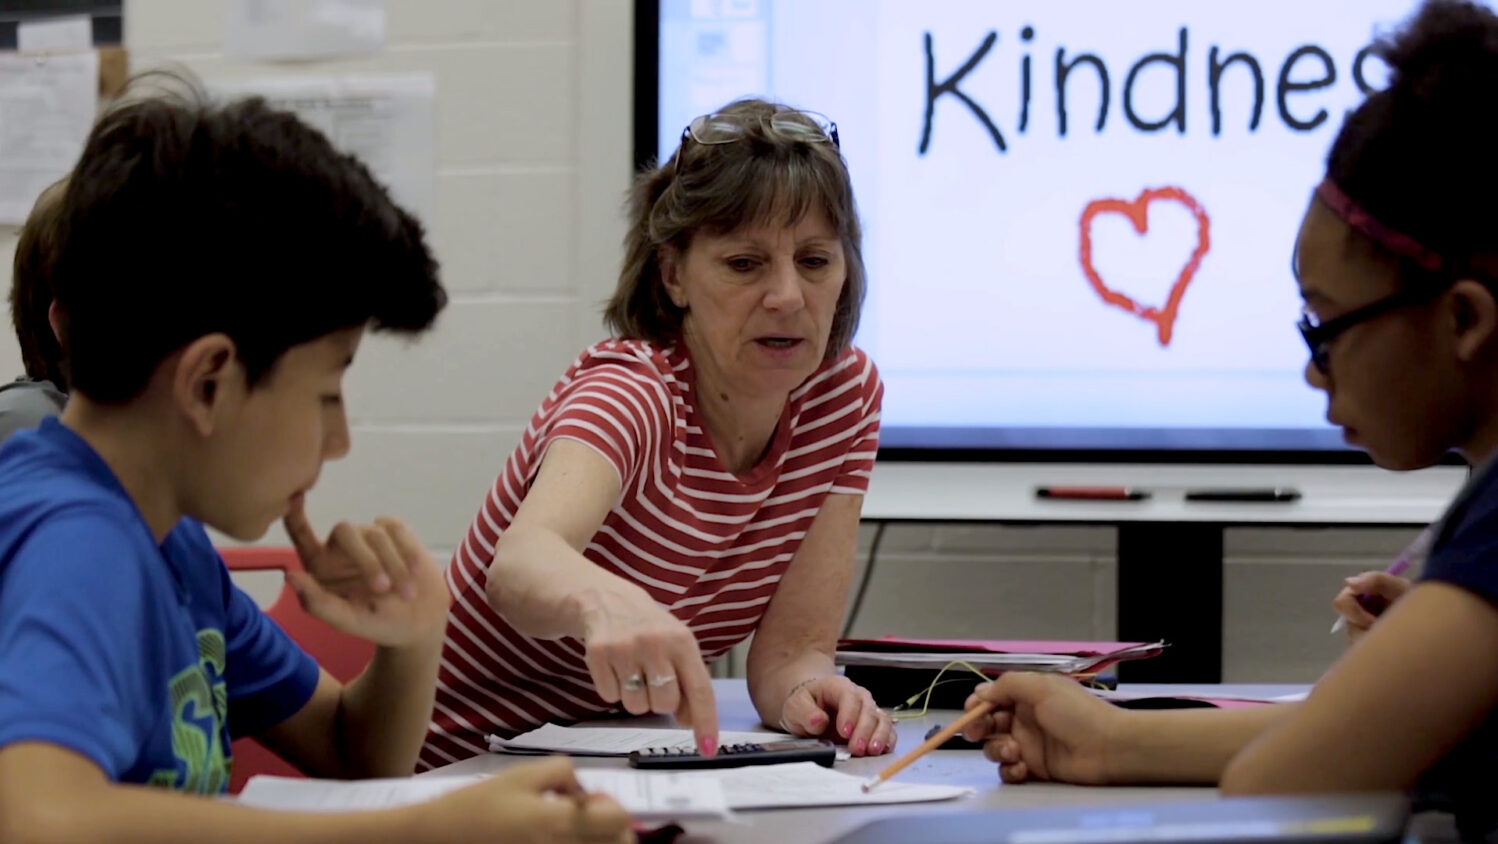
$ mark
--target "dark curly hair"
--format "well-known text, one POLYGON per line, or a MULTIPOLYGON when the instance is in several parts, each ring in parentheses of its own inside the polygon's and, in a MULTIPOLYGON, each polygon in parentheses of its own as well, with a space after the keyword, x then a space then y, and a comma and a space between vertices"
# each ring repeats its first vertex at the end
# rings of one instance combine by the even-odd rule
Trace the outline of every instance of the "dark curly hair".
POLYGON ((1435 283, 1468 274, 1491 279, 1498 267, 1498 148, 1498 15, 1484 5, 1466 0, 1429 0, 1401 28, 1377 41, 1372 51, 1391 69, 1388 86, 1369 95, 1346 119, 1327 156, 1327 177, 1380 223, 1410 237, 1441 257, 1445 266, 1438 279, 1409 259, 1384 256, 1399 263, 1404 284, 1435 283))

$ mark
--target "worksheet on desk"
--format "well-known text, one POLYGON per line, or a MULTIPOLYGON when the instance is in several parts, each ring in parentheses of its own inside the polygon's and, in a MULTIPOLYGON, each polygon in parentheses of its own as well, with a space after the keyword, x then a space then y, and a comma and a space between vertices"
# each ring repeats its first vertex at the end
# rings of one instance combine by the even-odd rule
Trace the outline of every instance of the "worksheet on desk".
POLYGON ((834 771, 811 762, 780 765, 737 768, 717 772, 730 807, 735 810, 893 804, 943 801, 971 796, 976 792, 968 787, 926 784, 896 780, 885 781, 868 793, 861 789, 867 778, 834 771))
MULTIPOLYGON (((435 800, 452 791, 483 781, 487 775, 411 777, 347 781, 261 776, 251 777, 237 799, 241 804, 284 811, 351 812, 393 808, 435 800)), ((707 772, 669 772, 649 773, 626 769, 580 769, 575 772, 579 784, 588 792, 609 794, 634 817, 652 819, 726 818, 730 810, 718 776, 707 772)))
MULTIPOLYGON (((632 814, 644 818, 683 818, 724 817, 732 810, 895 804, 942 801, 972 796, 973 788, 888 780, 866 794, 862 789, 865 778, 834 771, 810 762, 693 772, 654 772, 612 768, 580 768, 575 773, 584 790, 611 795, 632 814)), ((482 780, 485 776, 441 776, 345 781, 260 776, 252 777, 238 797, 239 803, 263 808, 294 811, 343 812, 391 808, 429 801, 482 780)))

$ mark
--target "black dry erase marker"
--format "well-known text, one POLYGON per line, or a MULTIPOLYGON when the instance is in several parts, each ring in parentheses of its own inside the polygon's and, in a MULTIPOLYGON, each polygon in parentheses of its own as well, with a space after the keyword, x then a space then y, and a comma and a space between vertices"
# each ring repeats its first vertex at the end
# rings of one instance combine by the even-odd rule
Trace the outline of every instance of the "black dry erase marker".
POLYGON ((1141 501, 1149 499, 1151 495, 1150 491, 1128 487, 1088 486, 1045 486, 1036 488, 1035 494, 1037 498, 1054 500, 1095 501, 1141 501))
POLYGON ((1274 487, 1272 488, 1222 488, 1191 490, 1186 492, 1184 497, 1186 501, 1197 502, 1259 503, 1289 503, 1301 499, 1301 494, 1294 488, 1274 487))

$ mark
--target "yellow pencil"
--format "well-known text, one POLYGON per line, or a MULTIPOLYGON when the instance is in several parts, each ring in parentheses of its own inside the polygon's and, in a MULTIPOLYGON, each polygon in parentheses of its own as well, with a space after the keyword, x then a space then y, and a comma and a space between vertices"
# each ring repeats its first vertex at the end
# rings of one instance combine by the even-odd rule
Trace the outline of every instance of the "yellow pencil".
POLYGON ((932 736, 919 746, 888 766, 862 785, 863 792, 867 793, 884 781, 888 780, 918 759, 933 750, 964 729, 967 725, 991 712, 994 707, 993 703, 984 701, 932 736))

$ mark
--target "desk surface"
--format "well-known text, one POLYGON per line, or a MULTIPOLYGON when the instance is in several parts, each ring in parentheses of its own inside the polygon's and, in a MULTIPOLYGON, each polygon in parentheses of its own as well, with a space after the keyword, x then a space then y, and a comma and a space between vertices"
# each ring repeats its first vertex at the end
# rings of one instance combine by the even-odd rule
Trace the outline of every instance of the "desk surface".
MULTIPOLYGON (((784 844, 830 841, 876 817, 995 808, 1029 808, 1075 804, 1099 805, 1153 801, 1212 799, 1217 793, 1213 788, 1143 787, 1087 787, 1047 784, 1004 785, 999 781, 996 766, 974 751, 935 751, 900 775, 910 781, 967 786, 976 790, 976 795, 968 799, 926 804, 739 812, 738 823, 688 822, 686 842, 780 842, 784 844)), ((723 730, 753 730, 761 727, 742 680, 714 680, 723 730)), ((1275 696, 1306 690, 1304 686, 1134 686, 1124 687, 1133 691, 1275 696)), ((952 711, 939 711, 920 718, 897 722, 897 754, 918 746, 931 726, 951 722, 952 711)), ((486 773, 525 761, 524 757, 487 754, 432 771, 426 776, 486 773)), ((884 756, 838 763, 838 770, 861 776, 872 776, 895 756, 884 756)), ((664 718, 601 722, 596 726, 671 726, 664 718)), ((578 766, 625 766, 621 759, 577 759, 578 766)))

